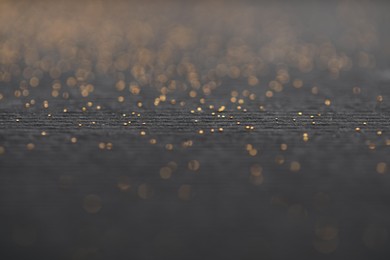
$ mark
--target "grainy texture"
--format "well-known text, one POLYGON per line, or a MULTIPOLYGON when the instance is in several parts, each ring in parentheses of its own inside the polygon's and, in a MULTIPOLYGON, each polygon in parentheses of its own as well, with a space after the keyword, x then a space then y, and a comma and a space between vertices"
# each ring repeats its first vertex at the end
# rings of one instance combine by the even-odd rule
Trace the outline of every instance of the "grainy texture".
POLYGON ((322 112, 321 116, 305 111, 300 115, 296 112, 279 111, 265 112, 221 112, 213 116, 207 112, 194 113, 171 109, 155 112, 148 110, 140 111, 140 117, 111 111, 54 113, 49 117, 44 112, 2 112, 0 129, 1 141, 7 152, 0 157, 1 176, 0 197, 3 253, 20 258, 30 255, 68 259, 72 254, 89 255, 94 257, 124 259, 131 256, 137 259, 170 258, 198 259, 203 258, 254 258, 279 259, 294 255, 321 259, 322 251, 337 249, 332 255, 333 259, 351 258, 360 259, 373 256, 384 260, 389 253, 388 247, 380 247, 377 251, 367 248, 364 243, 375 245, 377 238, 379 245, 387 234, 383 228, 389 225, 389 176, 377 173, 376 167, 379 162, 388 162, 389 155, 384 136, 377 136, 377 130, 389 132, 390 116, 387 112, 322 112), (320 240, 316 251, 316 230, 323 220, 325 236, 336 236, 331 232, 338 232, 338 241, 323 245, 320 240), (99 207, 97 214, 90 214, 83 209, 83 202, 88 194, 97 194, 99 207), (160 179, 160 168, 172 161, 178 165, 169 180, 160 179), (251 167, 256 164, 262 166, 262 178, 258 185, 251 180, 251 167), (192 186, 188 201, 179 200, 178 191, 183 184, 192 186), (147 199, 140 198, 137 194, 144 183, 151 189, 147 199), (188 162, 196 159, 201 166, 195 172, 188 169, 188 162), (99 150, 99 142, 112 142, 112 150, 99 150), (259 152, 251 157, 245 147, 249 143, 259 152), (33 246, 22 249, 14 245, 15 239, 18 244, 33 242, 33 246), (299 162, 300 170, 295 172, 290 170, 291 162, 299 162), (223 127, 223 132, 210 133, 209 129, 223 127), (367 139, 376 145, 374 150, 368 149, 367 139), (183 147, 183 142, 192 140, 192 147, 183 147), (25 149, 27 143, 34 143, 34 150, 25 149), (286 151, 279 150, 282 143, 289 144, 286 151), (254 130, 248 131, 243 127, 247 124, 254 126, 254 130), (166 150, 165 144, 173 144, 173 151, 166 150), (303 141, 303 132, 310 136, 307 142, 303 141), (156 138, 157 144, 149 144, 150 138, 156 138), (312 125, 310 115, 314 115, 316 124, 312 125), (202 136, 196 132, 200 129, 206 130, 202 136), (70 137, 77 137, 77 142, 73 144, 70 137), (354 131, 357 126, 362 127, 360 132, 354 131), (146 136, 139 136, 144 129, 146 136), (124 126, 130 119, 131 125, 124 126), (46 130, 46 137, 40 134, 46 130))
POLYGON ((211 1, 110 1, 0 0, 0 259, 142 259, 146 260, 253 259, 361 259, 390 260, 390 69, 389 4, 385 1, 211 1))

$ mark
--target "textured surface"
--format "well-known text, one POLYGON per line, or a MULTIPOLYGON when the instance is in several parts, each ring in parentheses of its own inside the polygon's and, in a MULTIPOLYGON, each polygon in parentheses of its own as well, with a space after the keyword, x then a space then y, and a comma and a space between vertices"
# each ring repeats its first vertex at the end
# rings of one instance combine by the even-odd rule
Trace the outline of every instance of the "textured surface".
POLYGON ((163 258, 167 257, 193 259, 217 257, 217 258, 280 259, 292 254, 306 257, 319 258, 330 251, 333 259, 377 257, 385 259, 388 253, 386 229, 390 215, 389 202, 389 175, 377 173, 378 162, 388 163, 389 147, 387 143, 390 115, 382 111, 352 112, 336 112, 325 108, 318 117, 318 111, 303 111, 301 116, 297 111, 278 111, 218 112, 213 116, 210 111, 194 112, 167 108, 156 111, 138 109, 137 114, 125 114, 120 110, 76 112, 68 112, 52 112, 49 118, 47 111, 19 112, 3 111, 0 131, 2 143, 7 151, 0 157, 1 181, 0 187, 1 195, 2 242, 6 255, 24 257, 32 253, 37 256, 69 259, 74 256, 123 259, 132 256, 138 259, 163 258), (170 165, 173 170, 169 179, 161 179, 160 172, 165 165, 170 165), (102 150, 97 146, 102 142, 112 142, 112 150, 102 150), (199 162, 199 169, 191 172, 190 160, 199 162), (247 144, 251 144, 258 153, 251 155, 247 149, 247 144), (34 142, 34 149, 30 151, 25 146, 34 142), (281 144, 287 144, 286 151, 281 151, 281 144), (308 133, 308 141, 304 141, 303 133, 308 133), (254 126, 253 130, 244 129, 246 125, 254 126), (173 150, 167 149, 166 144, 173 144, 173 150), (198 134, 199 129, 206 131, 203 135, 198 134), (157 144, 150 144, 150 139, 155 139, 157 144), (78 138, 76 143, 71 142, 72 137, 78 138), (145 131, 145 136, 140 136, 140 131, 145 131), (384 132, 378 137, 377 130, 384 132))
POLYGON ((383 1, 211 1, 130 1, 116 0, 54 1, 0 0, 0 259, 142 259, 146 260, 163 259, 244 259, 390 259, 390 34, 389 2, 383 1))

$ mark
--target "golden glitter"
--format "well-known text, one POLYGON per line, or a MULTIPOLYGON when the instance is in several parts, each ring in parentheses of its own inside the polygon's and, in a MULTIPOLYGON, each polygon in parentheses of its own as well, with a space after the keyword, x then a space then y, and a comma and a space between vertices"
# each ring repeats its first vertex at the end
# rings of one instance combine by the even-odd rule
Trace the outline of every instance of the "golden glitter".
POLYGON ((249 151, 253 149, 253 148, 252 144, 247 144, 245 147, 247 151, 249 151))
POLYGON ((256 176, 257 177, 262 175, 262 170, 263 170, 261 166, 257 164, 255 164, 251 166, 250 171, 250 172, 252 176, 256 176))
POLYGON ((375 133, 379 136, 383 135, 382 134, 382 131, 380 130, 379 130, 375 133))
POLYGON ((71 143, 76 143, 77 142, 77 138, 75 137, 73 137, 70 139, 71 143))
POLYGON ((182 147, 185 148, 191 147, 193 145, 193 141, 192 140, 189 140, 182 142, 182 147))
POLYGON ((281 155, 279 155, 275 157, 275 162, 280 165, 284 163, 285 161, 284 157, 281 155))
POLYGON ((77 80, 73 77, 68 77, 66 81, 66 84, 70 87, 75 87, 77 84, 77 80))
POLYGON ((303 133, 303 141, 306 142, 309 140, 309 136, 308 133, 303 133))
POLYGON ((319 87, 315 86, 313 88, 312 86, 311 92, 313 95, 317 95, 319 92, 319 87))
POLYGON ((68 99, 69 97, 69 93, 68 92, 64 92, 62 96, 63 96, 64 99, 68 99))
POLYGON ((368 145, 368 148, 371 150, 375 150, 376 146, 375 144, 370 142, 368 145))
POLYGON ((252 149, 249 151, 249 155, 254 156, 256 156, 258 152, 258 150, 256 149, 252 149))
POLYGON ((376 99, 377 99, 377 102, 383 102, 383 96, 379 95, 378 95, 376 99))
POLYGON ((302 112, 298 112, 298 115, 301 116, 304 114, 302 112))
POLYGON ((360 132, 361 129, 358 127, 356 127, 355 130, 356 132, 360 132))
POLYGON ((177 170, 178 165, 177 164, 176 162, 172 161, 171 161, 167 163, 167 166, 171 168, 173 172, 174 171, 177 170))
POLYGON ((48 108, 49 106, 49 104, 47 100, 43 101, 43 106, 44 108, 48 108))
POLYGON ((161 102, 165 102, 166 100, 166 96, 164 95, 160 95, 159 99, 161 102))
POLYGON ((27 147, 27 150, 33 150, 35 147, 36 146, 32 143, 28 143, 26 147, 27 147))
POLYGON ((191 197, 192 189, 190 185, 186 184, 182 185, 181 185, 178 190, 178 198, 185 201, 190 199, 191 197))
POLYGON ((189 95, 191 98, 195 98, 197 96, 197 92, 193 90, 192 89, 189 93, 189 95))
POLYGON ((100 104, 99 106, 98 104, 96 107, 97 110, 100 110, 101 108, 100 104))
POLYGON ((29 84, 33 87, 37 87, 38 86, 40 81, 39 78, 35 77, 32 77, 30 80, 29 84))
POLYGON ((122 96, 118 96, 117 100, 119 100, 117 101, 121 103, 124 102, 125 98, 122 96))
POLYGON ((287 144, 283 143, 280 145, 280 149, 283 151, 287 150, 287 146, 288 148, 287 144))
POLYGON ((120 191, 125 192, 129 191, 131 188, 130 180, 129 177, 122 175, 121 177, 120 175, 118 182, 117 181, 117 186, 120 191))
POLYGON ((164 166, 166 167, 162 167, 160 170, 160 177, 163 179, 169 179, 171 177, 172 173, 172 169, 170 167, 164 166))
POLYGON ((330 106, 331 104, 331 100, 327 99, 324 101, 324 103, 326 106, 330 106))
POLYGON ((385 146, 390 146, 390 139, 386 139, 385 144, 387 145, 385 146))
POLYGON ((222 112, 227 108, 224 106, 222 106, 218 108, 218 112, 222 112))
POLYGON ((198 134, 203 135, 204 134, 204 130, 200 130, 199 129, 198 134))
POLYGON ((214 133, 215 131, 214 127, 213 129, 212 127, 210 130, 211 133, 214 133))
POLYGON ((387 164, 385 162, 381 162, 379 163, 378 163, 376 167, 376 171, 380 174, 385 174, 387 170, 387 164))
POLYGON ((0 155, 6 154, 5 153, 5 148, 2 146, 0 146, 0 155))
POLYGON ((117 82, 115 86, 118 91, 123 91, 125 89, 126 85, 126 83, 122 80, 121 80, 117 82))
POLYGON ((266 91, 266 94, 265 94, 267 98, 269 98, 273 97, 273 92, 271 91, 266 91))
POLYGON ((148 184, 144 184, 146 183, 139 185, 137 193, 140 198, 144 199, 148 199, 152 197, 153 195, 153 191, 152 187, 148 184))
POLYGON ((82 111, 85 112, 87 111, 87 108, 86 107, 82 107, 82 111))
POLYGON ((264 176, 261 174, 257 176, 255 175, 250 175, 250 181, 252 184, 257 186, 262 184, 264 180, 264 176))
POLYGON ((87 106, 90 107, 94 106, 93 105, 93 103, 91 102, 87 102, 87 106))
POLYGON ((29 95, 29 91, 26 89, 22 91, 22 95, 26 97, 29 95))
POLYGON ((103 149, 102 150, 106 148, 106 144, 102 142, 98 144, 99 149, 103 149))
POLYGON ((259 82, 258 78, 255 76, 249 76, 248 79, 248 85, 250 86, 254 86, 258 84, 259 82))
POLYGON ((141 90, 140 87, 134 84, 132 84, 129 86, 129 90, 133 95, 137 95, 139 94, 141 90))
POLYGON ((166 144, 165 147, 165 149, 170 151, 173 150, 173 144, 166 144))
POLYGON ((46 136, 47 134, 47 132, 46 131, 42 131, 41 134, 42 136, 46 136))
POLYGON ((102 207, 102 203, 100 198, 99 196, 94 194, 86 195, 83 201, 83 207, 85 211, 89 213, 94 214, 100 211, 102 207))
POLYGON ((157 143, 157 140, 153 138, 154 139, 150 139, 149 142, 149 143, 153 145, 157 143))
POLYGON ((231 92, 231 96, 236 97, 240 94, 238 92, 234 90, 234 91, 231 92))
POLYGON ((57 90, 53 90, 51 93, 52 97, 58 97, 59 95, 59 91, 57 90))
POLYGON ((188 162, 188 169, 192 171, 196 171, 199 170, 200 166, 200 165, 199 161, 195 160, 192 160, 188 162))
POLYGON ((223 132, 225 130, 221 127, 219 128, 218 129, 219 132, 223 132))
POLYGON ((301 88, 303 85, 303 81, 299 79, 295 79, 293 82, 293 86, 296 88, 301 88))
POLYGON ((353 87, 352 91, 353 93, 353 94, 357 95, 361 93, 361 88, 357 87, 353 87))
POLYGON ((64 113, 67 113, 68 111, 65 107, 63 110, 64 113))
POLYGON ((290 170, 294 172, 295 172, 299 171, 301 167, 299 162, 295 161, 292 161, 290 164, 290 170))
POLYGON ((143 136, 147 135, 146 134, 146 132, 144 131, 140 131, 140 135, 143 136))
POLYGON ((106 149, 108 150, 112 150, 113 146, 113 144, 109 142, 106 144, 106 149))

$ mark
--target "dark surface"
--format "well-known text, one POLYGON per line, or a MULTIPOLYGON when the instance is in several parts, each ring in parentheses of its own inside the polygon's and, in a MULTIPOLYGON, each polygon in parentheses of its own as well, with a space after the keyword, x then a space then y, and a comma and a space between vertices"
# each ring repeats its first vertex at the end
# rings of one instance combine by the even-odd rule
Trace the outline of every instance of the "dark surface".
POLYGON ((302 110, 302 117, 295 111, 276 109, 261 112, 249 103, 247 112, 229 110, 212 115, 210 110, 192 113, 188 109, 164 108, 153 111, 147 108, 135 109, 140 116, 130 114, 132 110, 103 99, 101 111, 80 112, 78 106, 69 106, 69 112, 63 114, 61 106, 54 106, 47 110, 17 111, 3 110, 0 133, 6 152, 0 157, 1 173, 0 198, 3 254, 11 258, 24 258, 30 255, 60 259, 89 256, 107 259, 124 259, 131 256, 137 259, 174 258, 280 259, 293 255, 311 258, 354 259, 385 259, 389 252, 388 242, 390 183, 389 174, 379 174, 376 169, 378 162, 389 162, 388 137, 390 114, 379 109, 374 101, 373 110, 337 112, 323 105, 319 110, 302 110), (90 194, 98 195, 102 208, 93 215, 83 209, 83 200, 90 194), (164 181, 159 174, 160 168, 172 161, 178 164, 170 179, 164 181), (261 185, 254 185, 250 167, 257 163, 263 168, 261 185), (182 184, 191 185, 191 194, 188 202, 178 198, 178 191, 182 184), (330 241, 318 239, 316 233, 321 225, 328 227, 330 241), (152 190, 151 198, 143 199, 137 194, 144 183, 152 190), (189 170, 188 162, 197 159, 201 166, 196 172, 189 170), (258 151, 257 155, 250 157, 245 144, 252 144, 258 151), (112 142, 112 150, 99 150, 99 142, 112 142), (300 170, 296 172, 289 170, 292 161, 300 162, 300 170), (129 188, 121 191, 117 182, 128 183, 129 188), (25 148, 27 143, 35 143, 35 149, 30 151, 25 148), (210 129, 223 127, 223 132, 209 133, 210 129), (183 147, 183 141, 193 141, 192 147, 183 147), (302 133, 308 133, 310 139, 304 143, 302 133), (244 125, 255 126, 254 131, 245 130, 244 125), (289 145, 286 151, 279 150, 282 143, 289 145), (173 151, 166 150, 165 144, 173 144, 173 151), (70 143, 71 137, 77 137, 77 144, 70 143), (156 145, 148 143, 151 138, 157 139, 156 145), (197 133, 198 129, 205 129, 204 136, 197 133), (368 147, 369 142, 376 145, 372 150, 368 147), (277 163, 277 156, 284 159, 282 163, 277 163), (146 136, 139 136, 142 130, 146 131, 146 136), (328 246, 330 254, 322 253, 328 246), (111 103, 116 109, 106 109, 111 103), (133 122, 127 126, 122 125, 129 120, 133 122), (384 131, 381 136, 376 135, 378 130, 384 131), (41 136, 41 131, 46 131, 48 136, 41 136))
POLYGON ((120 1, 53 1, 0 1, 0 259, 328 259, 390 259, 390 92, 389 5, 384 1, 281 1, 272 4, 267 1, 215 1, 208 3, 120 1), (94 89, 87 93, 83 92, 88 85, 94 89))

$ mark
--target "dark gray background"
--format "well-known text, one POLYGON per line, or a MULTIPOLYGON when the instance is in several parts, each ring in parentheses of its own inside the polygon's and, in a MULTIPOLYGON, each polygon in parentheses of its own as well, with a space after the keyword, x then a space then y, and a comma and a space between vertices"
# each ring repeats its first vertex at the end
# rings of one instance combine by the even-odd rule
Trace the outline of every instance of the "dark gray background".
MULTIPOLYGON (((248 26, 269 28, 263 24, 286 17, 293 29, 293 42, 287 41, 281 45, 312 43, 319 46, 322 41, 331 41, 338 53, 347 54, 355 64, 351 70, 341 72, 339 78, 332 78, 326 68, 315 66, 311 72, 303 73, 286 61, 291 78, 303 79, 304 87, 296 89, 289 82, 282 91, 267 99, 264 94, 280 63, 271 59, 268 63, 269 71, 260 77, 260 86, 249 87, 245 79, 220 78, 221 84, 211 95, 189 98, 187 89, 169 93, 168 98, 177 100, 177 104, 162 103, 159 107, 153 106, 154 98, 160 94, 153 84, 143 86, 139 96, 118 93, 114 86, 117 79, 114 74, 97 74, 92 80, 96 90, 87 98, 81 97, 77 89, 65 88, 71 94, 68 100, 50 97, 52 79, 46 74, 42 75, 40 87, 31 88, 29 97, 15 98, 14 93, 23 77, 15 77, 9 82, 0 81, 0 92, 5 96, 0 102, 0 145, 5 151, 0 157, 0 254, 3 259, 302 259, 389 259, 390 210, 389 145, 390 115, 388 10, 389 6, 386 2, 322 1, 279 2, 275 3, 249 1, 244 3, 226 2, 219 9, 203 4, 171 2, 165 5, 99 1, 109 9, 102 21, 115 23, 115 10, 132 8, 152 21, 153 12, 160 11, 159 16, 194 29, 199 34, 218 33, 223 41, 218 59, 225 52, 230 39, 240 35, 245 43, 255 49, 272 44, 280 35, 274 27, 260 38, 239 34, 248 26), (230 101, 230 91, 247 89, 258 96, 253 101, 246 99, 240 111, 230 101), (358 42, 353 46, 342 39, 350 31, 362 35, 375 30, 374 42, 358 42), (251 183, 251 168, 255 163, 263 168, 263 183, 257 186, 251 183), (85 198, 93 194, 102 208, 93 214, 85 210, 85 198), (369 53, 376 61, 372 67, 358 66, 358 54, 363 51, 369 53), (159 171, 170 162, 178 164, 169 180, 161 179, 159 171), (185 202, 178 197, 180 185, 191 185, 191 196, 185 202), (350 18, 334 14, 341 4, 346 4, 350 18), (146 200, 138 195, 144 184, 152 191, 146 200), (193 159, 200 163, 199 171, 191 171, 187 165, 193 159), (246 144, 252 144, 258 151, 257 156, 249 156, 246 144), (98 144, 112 142, 112 150, 100 150, 98 144), (296 172, 289 170, 292 162, 300 162, 300 170, 296 172), (387 170, 382 174, 376 170, 380 162, 387 164, 387 170), (225 104, 226 110, 220 113, 207 107, 211 104, 217 108, 225 104), (124 178, 130 187, 122 192, 118 185, 124 178), (24 105, 34 98, 37 104, 26 110, 24 105), (95 104, 84 113, 81 109, 89 101, 95 104), (321 87, 317 96, 310 93, 313 86, 321 87), (125 95, 125 103, 117 103, 117 95, 125 95), (223 127, 223 132, 210 133, 210 129, 223 127), (303 142, 302 133, 309 133, 309 142, 303 142), (41 107, 44 100, 50 101, 48 110, 41 107), (36 146, 31 152, 25 147, 29 142, 36 146), (182 147, 187 140, 193 141, 192 147, 182 147), (361 88, 361 94, 353 94, 353 87, 361 88), (244 125, 255 126, 253 131, 245 130, 244 125), (279 149, 282 143, 289 145, 286 151, 279 149), (166 144, 173 144, 173 151, 166 150, 166 144), (331 100, 331 106, 323 105, 326 98, 331 100), (157 139, 156 145, 148 143, 151 138, 157 139), (284 161, 281 165, 276 162, 281 155, 284 161), (199 103, 201 97, 205 97, 206 105, 199 103), (204 111, 190 113, 200 106, 204 111), (71 137, 77 137, 77 143, 71 144, 71 137), (142 108, 137 107, 138 100, 144 104, 142 108), (383 98, 382 103, 376 99, 380 94, 383 98), (205 131, 204 135, 197 134, 200 129, 205 131), (266 111, 258 109, 262 104, 266 111)), ((11 4, 5 0, 3 6, 11 18, 14 11, 19 19, 2 21, 0 28, 2 44, 10 39, 29 39, 42 56, 56 54, 34 36, 34 28, 41 28, 45 37, 46 27, 31 27, 32 31, 24 31, 46 6, 42 20, 50 23, 56 15, 65 15, 70 10, 80 10, 76 2, 49 4, 42 0, 36 5, 11 4), (59 9, 65 14, 50 12, 59 9)), ((177 65, 183 56, 189 56, 200 71, 205 71, 217 61, 204 61, 199 51, 203 45, 200 41, 186 51, 178 51, 172 62, 177 65)), ((80 46, 94 50, 94 33, 77 35, 80 46)), ((147 48, 158 48, 161 38, 157 37, 147 48)), ((8 60, 2 60, 2 72, 9 70, 8 60)), ((93 33, 103 29, 91 21, 93 33)), ((75 71, 71 70, 59 79, 63 82, 75 71)), ((127 82, 134 80, 128 71, 124 73, 127 82)), ((16 62, 23 69, 26 61, 21 58, 16 62)), ((118 19, 128 19, 119 11, 118 19)))

